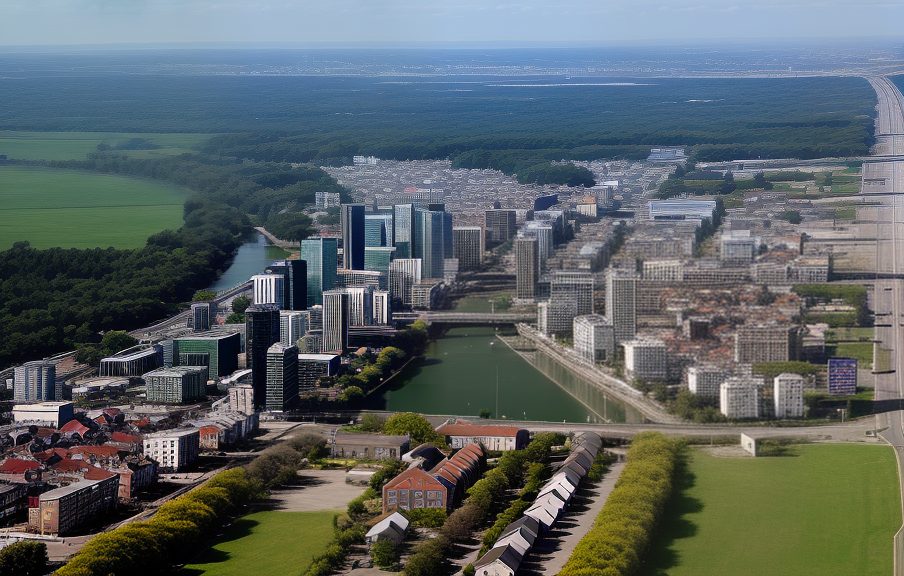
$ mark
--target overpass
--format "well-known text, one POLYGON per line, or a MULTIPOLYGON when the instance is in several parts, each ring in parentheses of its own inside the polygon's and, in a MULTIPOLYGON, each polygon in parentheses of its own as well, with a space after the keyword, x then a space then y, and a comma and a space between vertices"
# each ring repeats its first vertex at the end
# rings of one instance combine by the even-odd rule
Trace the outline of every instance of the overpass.
POLYGON ((535 313, 494 313, 472 312, 440 311, 421 311, 423 312, 393 313, 393 319, 404 322, 409 321, 422 320, 430 324, 490 325, 511 325, 535 321, 536 317, 535 313))

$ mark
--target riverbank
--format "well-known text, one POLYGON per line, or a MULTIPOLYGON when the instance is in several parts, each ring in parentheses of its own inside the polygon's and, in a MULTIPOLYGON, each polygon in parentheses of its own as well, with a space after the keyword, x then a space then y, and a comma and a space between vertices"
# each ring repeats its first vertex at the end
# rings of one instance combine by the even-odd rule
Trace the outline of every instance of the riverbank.
MULTIPOLYGON (((519 336, 528 339, 537 349, 538 353, 543 353, 558 365, 583 381, 592 385, 604 394, 608 394, 637 411, 647 420, 654 423, 677 424, 684 422, 679 418, 670 414, 662 407, 625 382, 618 379, 589 364, 572 352, 553 342, 527 325, 519 324, 517 328, 519 336)), ((539 370, 543 371, 536 359, 531 360, 524 358, 539 370)), ((559 386, 564 388, 561 383, 556 382, 559 386)))
POLYGON ((299 250, 300 243, 296 241, 289 241, 278 238, 261 225, 254 228, 254 229, 265 237, 269 242, 272 245, 291 252, 299 250))

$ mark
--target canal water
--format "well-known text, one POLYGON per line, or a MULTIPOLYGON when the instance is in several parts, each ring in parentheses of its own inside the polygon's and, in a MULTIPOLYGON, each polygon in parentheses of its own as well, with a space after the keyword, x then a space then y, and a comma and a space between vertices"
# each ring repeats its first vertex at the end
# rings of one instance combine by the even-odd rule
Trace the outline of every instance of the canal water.
POLYGON ((240 246, 230 266, 209 289, 217 291, 228 289, 248 280, 253 275, 261 273, 272 261, 287 257, 288 253, 283 249, 269 244, 263 235, 255 233, 252 240, 240 246))

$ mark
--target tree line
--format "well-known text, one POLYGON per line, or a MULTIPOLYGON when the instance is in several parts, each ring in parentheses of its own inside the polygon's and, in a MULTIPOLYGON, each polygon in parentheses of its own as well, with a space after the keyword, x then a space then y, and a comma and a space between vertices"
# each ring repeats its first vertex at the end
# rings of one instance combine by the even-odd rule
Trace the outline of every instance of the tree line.
POLYGON ((627 455, 627 463, 614 489, 608 497, 592 528, 577 545, 558 576, 581 576, 593 574, 604 574, 608 576, 629 576, 639 573, 644 553, 649 549, 653 536, 674 489, 674 478, 682 444, 659 433, 643 433, 634 437, 627 455))
POLYGON ((319 168, 268 164, 252 164, 195 155, 150 159, 136 159, 114 152, 92 153, 87 160, 50 162, 52 166, 159 179, 185 186, 195 192, 184 204, 182 228, 162 231, 149 237, 144 247, 136 249, 75 249, 53 248, 40 251, 23 241, 0 253, 0 325, 4 333, 0 341, 0 367, 74 348, 79 344, 97 342, 104 331, 120 328, 133 329, 175 313, 178 303, 189 301, 195 291, 210 285, 226 268, 256 221, 270 227, 275 235, 292 240, 304 238, 311 232, 310 220, 299 211, 313 203, 316 190, 338 191, 347 198, 347 191, 319 168))

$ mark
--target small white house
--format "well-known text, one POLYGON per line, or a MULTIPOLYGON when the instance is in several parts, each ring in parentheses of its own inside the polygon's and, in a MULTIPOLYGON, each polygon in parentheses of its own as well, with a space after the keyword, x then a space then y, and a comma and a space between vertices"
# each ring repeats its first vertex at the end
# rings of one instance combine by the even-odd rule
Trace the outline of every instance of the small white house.
POLYGON ((536 502, 523 514, 536 520, 544 529, 548 529, 554 524, 558 517, 561 508, 544 503, 536 502))
POLYGON ((377 522, 365 535, 365 540, 368 546, 380 540, 389 540, 396 544, 400 544, 404 540, 410 521, 401 514, 397 512, 393 512, 377 522))
POLYGON ((520 565, 522 557, 514 547, 506 545, 492 549, 474 563, 475 572, 475 576, 513 576, 520 565))
POLYGON ((504 531, 500 537, 493 546, 493 548, 504 546, 512 546, 523 556, 527 554, 536 539, 536 535, 526 528, 522 526, 511 530, 504 531))
POLYGON ((553 493, 560 497, 564 502, 569 502, 574 493, 575 489, 571 484, 566 481, 561 482, 549 483, 540 490, 537 497, 545 496, 546 494, 553 493))

